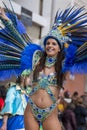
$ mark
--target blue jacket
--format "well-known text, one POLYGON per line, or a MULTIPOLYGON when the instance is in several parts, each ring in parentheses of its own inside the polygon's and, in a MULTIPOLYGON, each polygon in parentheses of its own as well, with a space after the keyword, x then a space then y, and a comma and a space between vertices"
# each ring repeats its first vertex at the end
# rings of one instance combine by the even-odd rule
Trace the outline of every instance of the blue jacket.
POLYGON ((0 113, 2 115, 3 115, 7 113, 7 114, 16 115, 24 115, 24 111, 27 104, 28 98, 28 97, 25 92, 25 91, 22 90, 20 86, 16 85, 13 85, 13 86, 9 88, 7 94, 5 102, 5 106, 4 107, 0 113))

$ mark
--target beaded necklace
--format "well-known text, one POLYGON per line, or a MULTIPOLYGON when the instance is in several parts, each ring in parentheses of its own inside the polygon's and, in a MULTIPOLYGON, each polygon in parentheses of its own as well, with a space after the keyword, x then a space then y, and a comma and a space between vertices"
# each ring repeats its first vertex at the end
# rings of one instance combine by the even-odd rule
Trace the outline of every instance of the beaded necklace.
POLYGON ((49 68, 54 65, 56 61, 56 57, 46 57, 45 66, 49 68))

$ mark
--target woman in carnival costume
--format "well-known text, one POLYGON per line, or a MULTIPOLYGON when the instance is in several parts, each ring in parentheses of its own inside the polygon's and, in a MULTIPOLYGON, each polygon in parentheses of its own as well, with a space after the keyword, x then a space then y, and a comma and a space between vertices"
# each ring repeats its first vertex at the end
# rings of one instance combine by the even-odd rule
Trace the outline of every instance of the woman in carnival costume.
POLYGON ((30 84, 29 72, 25 73, 25 69, 22 74, 20 74, 22 75, 18 77, 15 84, 8 89, 5 101, 5 103, 4 107, 0 113, 1 114, 3 118, 0 121, 0 130, 24 130, 25 126, 24 128, 24 111, 28 101, 28 89, 27 89, 30 84))
POLYGON ((6 27, 1 29, 0 34, 0 45, 1 49, 0 54, 0 72, 2 75, 0 79, 4 80, 2 79, 8 78, 13 75, 18 75, 25 69, 32 69, 31 76, 32 74, 32 90, 29 95, 29 98, 27 106, 25 112, 24 116, 25 124, 25 129, 28 130, 38 130, 40 125, 42 125, 44 130, 61 130, 61 127, 59 121, 57 117, 58 113, 57 112, 57 99, 61 88, 62 88, 65 75, 65 72, 69 71, 73 74, 76 73, 87 73, 87 67, 86 69, 87 61, 87 42, 86 44, 87 38, 87 22, 86 18, 87 16, 85 12, 84 14, 84 8, 75 9, 74 7, 71 7, 62 12, 57 12, 57 14, 55 18, 55 21, 51 29, 48 34, 44 37, 43 42, 44 46, 44 50, 37 45, 32 43, 32 42, 28 36, 24 27, 22 23, 18 20, 16 16, 11 13, 6 16, 2 8, 1 11, 1 21, 5 26, 6 27), (7 75, 3 76, 4 72, 9 72, 7 75), (14 49, 14 53, 12 52, 14 49))

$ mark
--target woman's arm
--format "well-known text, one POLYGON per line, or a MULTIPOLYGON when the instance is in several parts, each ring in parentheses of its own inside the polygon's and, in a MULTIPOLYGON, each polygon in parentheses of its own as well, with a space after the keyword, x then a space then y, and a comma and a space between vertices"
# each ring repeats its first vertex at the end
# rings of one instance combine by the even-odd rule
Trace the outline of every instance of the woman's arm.
POLYGON ((4 115, 3 118, 3 123, 1 128, 0 129, 1 130, 7 130, 7 125, 8 115, 4 115))
POLYGON ((5 15, 5 12, 3 8, 0 8, 0 17, 7 21, 11 20, 5 15))
MULTIPOLYGON (((12 37, 16 40, 21 43, 25 43, 24 39, 22 38, 20 34, 15 27, 12 22, 11 19, 9 19, 5 13, 4 9, 2 8, 0 8, 0 18, 2 22, 5 26, 12 37)), ((14 14, 13 13, 13 15, 14 15, 14 14)), ((15 19, 16 21, 16 18, 15 19)))

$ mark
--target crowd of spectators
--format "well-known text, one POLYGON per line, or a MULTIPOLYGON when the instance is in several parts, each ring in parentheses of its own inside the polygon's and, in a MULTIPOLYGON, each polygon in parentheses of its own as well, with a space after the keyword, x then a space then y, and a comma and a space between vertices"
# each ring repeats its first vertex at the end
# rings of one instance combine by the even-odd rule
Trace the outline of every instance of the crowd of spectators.
POLYGON ((82 95, 78 95, 80 94, 76 91, 71 95, 69 91, 66 91, 62 94, 64 95, 60 97, 60 101, 58 105, 58 112, 59 110, 58 118, 59 118, 63 128, 63 130, 87 130, 87 94, 85 93, 82 95))

